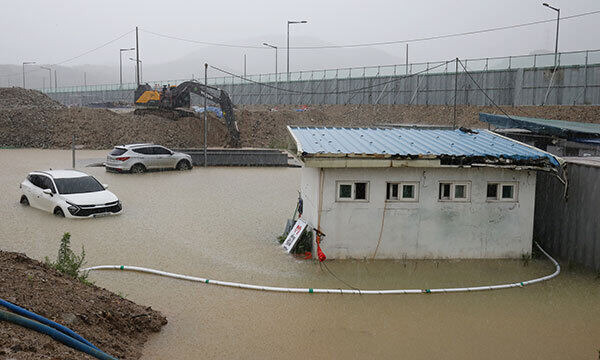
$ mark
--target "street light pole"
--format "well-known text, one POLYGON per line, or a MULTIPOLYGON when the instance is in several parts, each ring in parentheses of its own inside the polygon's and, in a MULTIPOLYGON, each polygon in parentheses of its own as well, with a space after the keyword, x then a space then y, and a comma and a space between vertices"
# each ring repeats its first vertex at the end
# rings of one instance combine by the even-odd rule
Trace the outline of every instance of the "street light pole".
POLYGON ((556 34, 555 45, 555 51, 554 66, 556 69, 557 64, 558 48, 559 28, 560 16, 560 9, 552 6, 547 3, 543 3, 542 5, 551 9, 557 12, 556 34))
POLYGON ((23 88, 25 88, 25 65, 33 64, 37 63, 35 61, 31 62, 31 61, 29 62, 24 62, 22 63, 23 73, 23 88))
POLYGON ((289 83, 290 79, 289 60, 289 32, 290 24, 303 24, 308 22, 304 20, 300 21, 289 21, 288 19, 287 24, 287 80, 289 83))
POLYGON ((40 66, 41 68, 49 71, 49 88, 52 88, 52 69, 48 67, 40 66))
POLYGON ((279 101, 278 96, 278 58, 277 60, 278 53, 278 47, 267 43, 263 43, 263 45, 271 48, 275 49, 275 82, 276 86, 275 90, 275 94, 276 100, 275 98, 275 102, 277 105, 279 101))
MULTIPOLYGON (((143 77, 143 67, 142 60, 137 60, 132 58, 128 58, 133 61, 137 61, 139 63, 139 79, 140 83, 144 81, 142 81, 143 77)), ((138 67, 136 67, 136 72, 138 68, 138 67)))
POLYGON ((123 83, 122 78, 122 52, 127 51, 131 51, 136 49, 134 48, 121 48, 120 51, 120 86, 121 88, 123 83))

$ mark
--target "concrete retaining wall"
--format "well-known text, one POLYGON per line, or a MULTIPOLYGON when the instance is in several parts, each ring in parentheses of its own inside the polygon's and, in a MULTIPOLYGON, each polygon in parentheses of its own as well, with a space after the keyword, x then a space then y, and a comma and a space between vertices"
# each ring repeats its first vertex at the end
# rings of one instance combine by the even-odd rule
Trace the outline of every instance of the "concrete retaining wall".
MULTIPOLYGON (((458 86, 457 97, 457 104, 482 105, 490 105, 491 101, 481 92, 467 74, 459 72, 457 76, 453 73, 426 74, 405 78, 401 76, 371 77, 340 79, 313 79, 279 83, 278 87, 301 93, 292 93, 253 83, 219 85, 229 93, 234 103, 238 105, 255 104, 398 104, 453 105, 455 80, 458 86)), ((600 105, 600 65, 560 67, 555 74, 551 68, 527 68, 472 72, 473 78, 488 94, 493 101, 499 105, 600 105), (553 86, 547 91, 551 81, 553 86)), ((92 103, 115 101, 133 102, 133 90, 105 90, 99 91, 47 93, 50 97, 67 105, 86 105, 92 103)), ((273 81, 269 85, 276 86, 273 81)))
POLYGON ((534 237, 552 256, 556 256, 561 259, 583 265, 596 271, 600 271, 600 214, 599 210, 600 202, 600 166, 585 165, 569 162, 567 166, 569 183, 568 192, 568 201, 563 198, 564 186, 555 177, 549 174, 542 173, 538 174, 534 224, 534 237))

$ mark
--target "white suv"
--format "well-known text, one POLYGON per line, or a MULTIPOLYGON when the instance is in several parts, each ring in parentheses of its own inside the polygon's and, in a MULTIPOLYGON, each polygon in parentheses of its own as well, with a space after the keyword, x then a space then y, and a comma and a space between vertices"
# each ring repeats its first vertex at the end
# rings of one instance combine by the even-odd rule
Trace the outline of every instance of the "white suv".
POLYGON ((85 218, 109 215, 119 215, 122 211, 122 205, 118 198, 111 192, 105 189, 109 186, 100 183, 93 177, 83 172, 74 170, 32 171, 20 185, 22 194, 20 201, 22 205, 29 205, 62 217, 77 218, 85 218))
POLYGON ((174 152, 162 146, 153 144, 131 144, 129 145, 117 146, 108 154, 104 168, 108 171, 116 171, 118 172, 129 171, 133 173, 142 173, 150 169, 167 169, 188 170, 192 168, 192 159, 190 155, 178 152, 174 152))

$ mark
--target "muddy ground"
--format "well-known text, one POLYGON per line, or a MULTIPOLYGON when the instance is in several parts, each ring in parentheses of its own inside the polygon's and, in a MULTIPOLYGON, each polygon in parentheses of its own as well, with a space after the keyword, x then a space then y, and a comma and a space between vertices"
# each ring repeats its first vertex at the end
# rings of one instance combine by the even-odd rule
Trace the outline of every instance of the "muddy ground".
MULTIPOLYGON (((18 253, 0 251, 0 298, 6 300, 70 328, 105 352, 120 359, 140 359, 142 352, 142 348, 151 333, 157 332, 168 322, 163 315, 149 307, 141 306, 97 286, 84 284, 60 273, 44 264, 18 253)), ((0 322, 0 359, 96 359, 92 357, 63 345, 49 337, 14 324, 0 322)))
MULTIPOLYGON (((74 134, 77 138, 75 143, 89 149, 106 149, 119 144, 143 142, 152 142, 175 148, 203 147, 203 119, 196 117, 184 117, 176 121, 155 115, 135 115, 130 112, 117 112, 105 109, 81 108, 66 108, 37 91, 14 88, 0 90, 0 147, 69 148, 74 134)), ((241 146, 246 147, 261 147, 286 148, 290 142, 286 125, 331 126, 371 126, 381 124, 418 124, 453 125, 453 108, 448 106, 402 105, 320 105, 307 107, 305 111, 297 111, 301 106, 244 106, 235 110, 241 136, 241 146)), ((514 107, 506 106, 502 108, 507 114, 572 121, 600 123, 600 106, 524 106, 514 107)), ((500 109, 490 106, 473 106, 459 105, 457 109, 457 126, 480 128, 488 126, 478 120, 478 112, 502 113, 500 109)), ((209 118, 208 145, 214 147, 228 146, 228 130, 222 120, 211 114, 209 118)))

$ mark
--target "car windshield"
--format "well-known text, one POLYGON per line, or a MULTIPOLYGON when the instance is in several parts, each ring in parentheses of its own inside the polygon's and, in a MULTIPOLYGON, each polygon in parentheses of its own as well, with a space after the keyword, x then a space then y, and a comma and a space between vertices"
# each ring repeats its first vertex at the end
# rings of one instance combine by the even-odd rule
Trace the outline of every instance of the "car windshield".
POLYGON ((64 178, 54 179, 55 183, 60 194, 68 194, 85 193, 101 191, 105 190, 103 186, 92 176, 87 176, 83 177, 69 178, 64 178))

